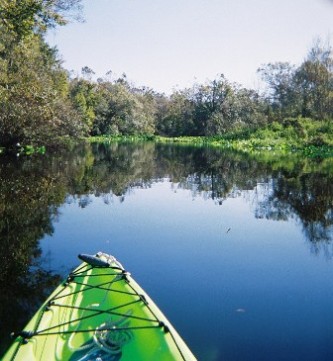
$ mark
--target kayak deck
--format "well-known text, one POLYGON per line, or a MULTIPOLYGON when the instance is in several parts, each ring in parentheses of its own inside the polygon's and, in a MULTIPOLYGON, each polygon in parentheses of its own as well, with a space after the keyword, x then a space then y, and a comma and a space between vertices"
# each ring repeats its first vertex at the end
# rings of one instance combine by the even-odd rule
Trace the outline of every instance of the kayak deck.
POLYGON ((17 337, 10 349, 4 357, 3 361, 40 360, 99 361, 147 360, 161 361, 174 360, 196 360, 184 342, 166 318, 149 297, 117 260, 112 256, 100 252, 95 256, 80 255, 80 258, 84 260, 52 294, 42 306, 25 328, 17 337))

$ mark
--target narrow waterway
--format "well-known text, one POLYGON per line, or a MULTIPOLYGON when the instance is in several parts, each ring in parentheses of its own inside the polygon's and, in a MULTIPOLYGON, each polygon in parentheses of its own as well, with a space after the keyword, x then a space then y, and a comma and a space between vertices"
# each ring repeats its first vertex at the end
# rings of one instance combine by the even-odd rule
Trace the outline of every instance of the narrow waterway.
POLYGON ((156 302, 182 336, 199 360, 207 361, 264 360, 333 360, 333 342, 333 160, 309 160, 292 157, 250 157, 209 148, 162 145, 150 143, 103 145, 83 145, 56 155, 25 158, 0 158, 0 268, 0 333, 2 354, 8 345, 10 332, 22 328, 31 315, 66 274, 78 264, 77 254, 103 251, 115 255, 156 302))

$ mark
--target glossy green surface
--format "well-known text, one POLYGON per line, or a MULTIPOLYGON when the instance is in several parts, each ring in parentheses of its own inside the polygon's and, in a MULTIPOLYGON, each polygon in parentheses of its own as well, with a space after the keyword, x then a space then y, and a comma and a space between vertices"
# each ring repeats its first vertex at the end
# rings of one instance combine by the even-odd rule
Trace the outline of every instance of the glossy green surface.
POLYGON ((81 361, 96 360, 101 361, 132 360, 196 360, 180 337, 150 298, 122 267, 113 258, 101 253, 100 258, 106 260, 110 263, 110 267, 93 267, 84 263, 70 274, 69 278, 58 287, 30 321, 24 330, 34 334, 26 339, 22 335, 17 337, 13 345, 5 356, 3 361, 14 360, 60 360, 81 361))

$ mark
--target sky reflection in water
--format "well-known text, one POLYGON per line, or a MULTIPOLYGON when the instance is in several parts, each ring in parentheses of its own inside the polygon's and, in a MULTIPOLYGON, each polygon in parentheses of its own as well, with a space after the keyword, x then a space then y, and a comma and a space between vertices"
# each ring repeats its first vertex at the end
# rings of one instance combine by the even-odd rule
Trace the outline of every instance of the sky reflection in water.
POLYGON ((234 198, 229 198, 219 205, 212 200, 198 196, 194 197, 191 191, 180 189, 177 185, 165 180, 146 189, 132 189, 123 202, 116 197, 108 204, 100 197, 90 196, 90 203, 84 208, 80 208, 77 200, 61 207, 61 215, 53 237, 43 240, 42 247, 53 256, 52 268, 59 270, 75 263, 74 255, 80 252, 94 253, 98 250, 109 252, 117 256, 161 307, 201 360, 296 360, 329 360, 332 355, 330 347, 333 316, 331 305, 333 300, 332 273, 332 263, 322 254, 316 256, 312 253, 298 220, 278 221, 254 218, 253 200, 255 191, 242 192, 234 198))
MULTIPOLYGON (((251 159, 206 148, 191 148, 149 145, 119 145, 87 147, 55 158, 2 163, 0 170, 2 189, 0 202, 2 270, 0 304, 1 323, 11 328, 17 314, 21 325, 38 304, 42 302, 50 288, 78 264, 77 254, 104 251, 115 255, 162 309, 199 359, 204 361, 239 360, 333 360, 332 336, 333 328, 332 210, 333 188, 330 161, 315 162, 295 159, 251 159), (19 258, 14 268, 11 258, 19 258), (28 279, 28 292, 23 291, 28 279), (9 274, 12 280, 10 284, 6 281, 9 274)), ((2 327, 0 334, 4 335, 13 330, 2 327)))

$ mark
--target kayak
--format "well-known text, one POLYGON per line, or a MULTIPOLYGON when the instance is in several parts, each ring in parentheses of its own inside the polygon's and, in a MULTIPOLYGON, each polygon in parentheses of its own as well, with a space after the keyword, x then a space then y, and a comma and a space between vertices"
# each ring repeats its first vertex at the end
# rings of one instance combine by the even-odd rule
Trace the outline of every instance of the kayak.
POLYGON ((76 268, 54 291, 32 318, 23 331, 14 335, 15 339, 12 345, 4 356, 3 361, 61 360, 76 361, 165 361, 169 360, 182 361, 195 361, 196 359, 181 337, 163 314, 151 299, 117 260, 113 256, 100 252, 93 256, 84 254, 78 256, 84 262, 76 268))

